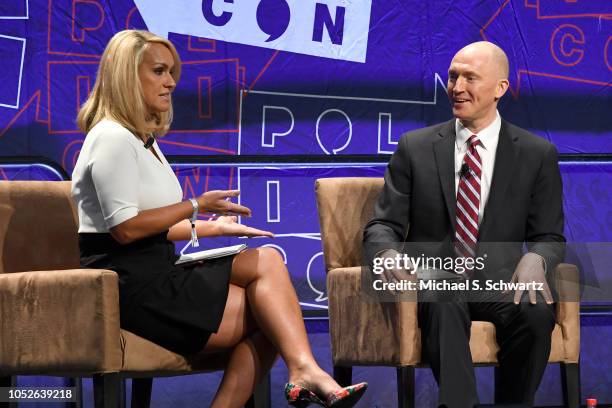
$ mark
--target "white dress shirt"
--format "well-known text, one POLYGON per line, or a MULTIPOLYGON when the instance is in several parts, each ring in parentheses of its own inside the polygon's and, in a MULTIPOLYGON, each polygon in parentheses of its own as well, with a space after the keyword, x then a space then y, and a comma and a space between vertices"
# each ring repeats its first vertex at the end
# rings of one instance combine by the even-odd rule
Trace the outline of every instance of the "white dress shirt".
POLYGON ((77 205, 79 224, 79 233, 103 233, 115 226, 137 215, 139 211, 166 206, 180 202, 183 196, 181 185, 166 159, 155 142, 153 146, 160 160, 143 146, 143 142, 122 125, 110 120, 102 120, 91 129, 85 139, 72 175, 72 195, 77 205))
MULTIPOLYGON (((499 134, 501 126, 501 118, 498 112, 496 112, 496 118, 491 124, 476 134, 481 143, 476 147, 481 159, 482 170, 480 183, 481 187, 478 219, 479 225, 482 221, 484 211, 489 195, 494 168, 496 151, 499 139, 499 134)), ((455 126, 456 136, 456 140, 454 152, 455 178, 455 197, 457 193, 460 177, 460 172, 468 146, 467 141, 474 133, 462 125, 459 119, 456 119, 455 126)))

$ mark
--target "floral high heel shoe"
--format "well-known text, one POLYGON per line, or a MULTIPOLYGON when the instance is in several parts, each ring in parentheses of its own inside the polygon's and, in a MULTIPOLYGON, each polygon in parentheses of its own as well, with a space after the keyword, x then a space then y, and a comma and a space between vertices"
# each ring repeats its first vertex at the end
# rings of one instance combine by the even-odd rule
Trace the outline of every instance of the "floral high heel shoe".
POLYGON ((316 394, 304 386, 292 383, 287 383, 285 387, 285 397, 290 405, 300 408, 304 408, 313 403, 328 408, 349 408, 354 406, 364 393, 368 385, 365 381, 361 383, 352 385, 341 389, 329 395, 324 402, 316 394))

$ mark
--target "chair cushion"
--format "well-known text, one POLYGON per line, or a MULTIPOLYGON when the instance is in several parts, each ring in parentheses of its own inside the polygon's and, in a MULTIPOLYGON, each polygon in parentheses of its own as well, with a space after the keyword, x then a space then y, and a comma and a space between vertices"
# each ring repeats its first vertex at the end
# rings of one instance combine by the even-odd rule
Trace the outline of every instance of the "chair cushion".
POLYGON ((228 353, 202 354, 187 357, 174 353, 131 332, 121 329, 121 346, 123 351, 122 372, 136 377, 140 375, 149 376, 153 374, 157 376, 170 375, 177 375, 195 372, 215 371, 224 369, 228 357, 228 353))

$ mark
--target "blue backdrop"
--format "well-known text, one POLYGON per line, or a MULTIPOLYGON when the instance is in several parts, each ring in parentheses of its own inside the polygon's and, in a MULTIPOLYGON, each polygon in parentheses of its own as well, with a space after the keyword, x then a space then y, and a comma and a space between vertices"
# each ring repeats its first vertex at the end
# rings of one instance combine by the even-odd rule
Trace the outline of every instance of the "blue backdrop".
POLYGON ((446 71, 453 54, 466 43, 486 39, 496 42, 506 50, 511 60, 510 91, 499 108, 503 117, 554 142, 562 153, 612 153, 612 117, 610 113, 612 90, 612 3, 606 0, 527 0, 474 2, 465 0, 418 1, 274 0, 254 1, 142 0, 143 14, 132 0, 14 0, 0 2, 0 149, 3 155, 44 155, 55 160, 70 172, 84 136, 75 127, 75 114, 94 82, 99 56, 113 33, 126 28, 157 28, 175 43, 184 62, 184 74, 174 96, 176 116, 172 131, 162 142, 166 154, 310 154, 378 154, 392 151, 402 132, 450 118, 450 108, 445 96, 446 71), (229 16, 230 36, 223 26, 212 26, 205 17, 206 3, 212 3, 213 14, 229 16), (275 40, 266 42, 267 33, 282 34, 275 40), (188 34, 207 34, 218 39, 196 37, 188 34), (370 16, 365 27, 357 16, 370 16), (311 55, 326 49, 329 57, 311 55), (360 33, 350 24, 357 21, 360 33), (305 3, 315 10, 303 10, 305 3))

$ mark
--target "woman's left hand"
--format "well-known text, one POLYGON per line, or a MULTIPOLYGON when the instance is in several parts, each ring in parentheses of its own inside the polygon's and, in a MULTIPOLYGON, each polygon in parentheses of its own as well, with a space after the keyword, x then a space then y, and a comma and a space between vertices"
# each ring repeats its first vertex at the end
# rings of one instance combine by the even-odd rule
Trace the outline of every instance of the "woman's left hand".
POLYGON ((218 234, 222 236, 240 236, 255 237, 259 236, 266 237, 274 237, 274 234, 268 231, 261 230, 237 223, 237 216, 221 216, 214 222, 218 229, 218 234))

